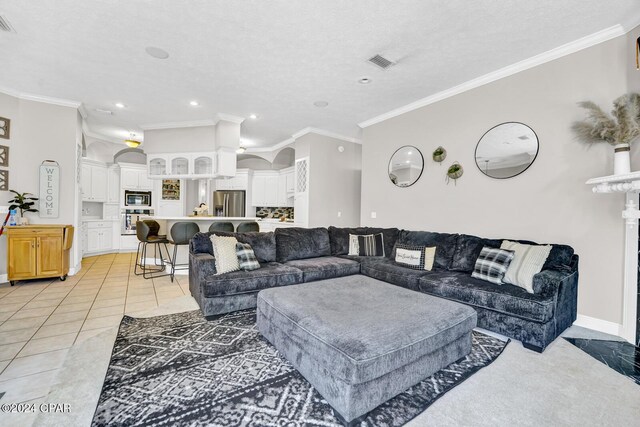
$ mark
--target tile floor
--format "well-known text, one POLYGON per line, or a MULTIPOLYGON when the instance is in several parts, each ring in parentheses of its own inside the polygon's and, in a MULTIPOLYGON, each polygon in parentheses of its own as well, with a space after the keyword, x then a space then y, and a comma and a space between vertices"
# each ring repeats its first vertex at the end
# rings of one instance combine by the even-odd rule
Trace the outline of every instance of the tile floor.
POLYGON ((135 253, 101 255, 83 259, 81 272, 63 282, 58 280, 43 280, 20 282, 12 288, 8 283, 0 284, 0 389, 1 403, 20 403, 42 399, 54 384, 69 348, 73 345, 119 324, 123 314, 131 315, 151 309, 184 295, 189 295, 187 275, 177 276, 173 284, 168 277, 147 280, 133 274, 135 253))

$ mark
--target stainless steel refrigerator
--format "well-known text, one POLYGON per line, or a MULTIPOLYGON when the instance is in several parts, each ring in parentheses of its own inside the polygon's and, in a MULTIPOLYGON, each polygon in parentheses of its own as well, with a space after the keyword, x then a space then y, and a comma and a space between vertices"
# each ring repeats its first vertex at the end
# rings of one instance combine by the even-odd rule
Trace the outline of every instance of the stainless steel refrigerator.
POLYGON ((227 217, 246 217, 245 208, 245 198, 246 196, 245 191, 215 191, 213 194, 213 208, 212 212, 214 216, 227 217))

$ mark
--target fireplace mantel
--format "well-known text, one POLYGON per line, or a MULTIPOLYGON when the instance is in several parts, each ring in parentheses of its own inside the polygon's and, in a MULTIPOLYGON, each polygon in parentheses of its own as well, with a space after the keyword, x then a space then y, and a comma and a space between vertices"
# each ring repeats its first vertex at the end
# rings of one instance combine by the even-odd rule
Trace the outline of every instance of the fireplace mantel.
POLYGON ((625 221, 625 235, 624 272, 623 309, 622 324, 618 335, 630 342, 636 344, 637 311, 638 295, 638 242, 639 238, 638 225, 640 217, 640 211, 638 206, 640 190, 640 172, 633 172, 628 174, 607 176, 590 179, 585 183, 592 186, 593 193, 626 193, 626 202, 621 216, 625 221))

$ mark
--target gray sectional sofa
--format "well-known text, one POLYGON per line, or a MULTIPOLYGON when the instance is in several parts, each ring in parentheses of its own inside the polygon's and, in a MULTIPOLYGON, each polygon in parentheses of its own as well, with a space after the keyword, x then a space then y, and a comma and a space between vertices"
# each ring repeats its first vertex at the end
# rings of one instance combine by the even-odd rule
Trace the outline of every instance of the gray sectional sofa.
MULTIPOLYGON (((358 228, 282 228, 266 233, 234 233, 214 232, 219 235, 233 235, 241 242, 251 245, 261 265, 260 269, 249 271, 237 271, 215 276, 215 261, 209 233, 197 233, 190 242, 189 273, 190 290, 206 317, 256 307, 257 294, 260 290, 356 274, 362 274, 405 288, 469 305, 477 311, 479 327, 511 337, 522 342, 525 347, 540 352, 577 318, 578 257, 570 246, 553 244, 551 252, 541 272, 534 277, 534 294, 512 285, 497 285, 471 277, 475 262, 483 246, 499 247, 502 239, 486 239, 470 235, 362 227, 358 228), (396 243, 437 247, 432 271, 410 269, 394 262, 394 247, 396 243), (372 234, 383 233, 385 257, 348 256, 349 234, 372 234)), ((518 241, 522 243, 536 244, 528 241, 518 241)))

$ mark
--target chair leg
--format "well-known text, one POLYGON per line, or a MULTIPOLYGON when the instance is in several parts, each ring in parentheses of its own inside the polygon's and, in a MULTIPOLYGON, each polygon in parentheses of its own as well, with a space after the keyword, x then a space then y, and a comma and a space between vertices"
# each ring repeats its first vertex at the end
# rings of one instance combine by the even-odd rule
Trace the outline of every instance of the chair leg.
POLYGON ((175 281, 174 280, 175 275, 175 271, 177 255, 177 247, 179 246, 174 244, 173 258, 172 261, 171 278, 171 282, 175 281))
POLYGON ((136 255, 136 260, 134 268, 134 273, 135 275, 139 275, 143 274, 143 272, 139 273, 138 271, 138 267, 140 267, 142 271, 142 267, 140 263, 141 262, 139 258, 140 256, 140 247, 142 243, 143 242, 139 242, 138 245, 136 255))

